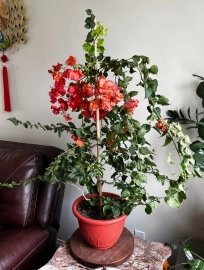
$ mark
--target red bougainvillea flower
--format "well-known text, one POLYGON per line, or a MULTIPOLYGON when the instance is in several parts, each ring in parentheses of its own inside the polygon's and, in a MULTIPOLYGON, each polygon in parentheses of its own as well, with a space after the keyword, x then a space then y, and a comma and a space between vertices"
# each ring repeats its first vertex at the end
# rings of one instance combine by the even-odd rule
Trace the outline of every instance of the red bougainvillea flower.
POLYGON ((64 71, 63 74, 64 77, 69 79, 72 80, 76 81, 85 76, 83 74, 80 70, 76 70, 68 69, 64 71))
POLYGON ((76 141, 77 139, 78 141, 78 136, 74 134, 71 136, 72 139, 76 141))
POLYGON ((72 66, 74 66, 76 63, 76 58, 73 56, 69 56, 69 58, 65 61, 67 65, 72 66))
POLYGON ((100 107, 100 103, 101 103, 99 98, 96 98, 90 102, 90 106, 89 107, 90 111, 95 111, 100 107))
POLYGON ((54 104, 57 100, 58 94, 58 92, 56 88, 51 88, 51 91, 49 93, 50 98, 50 102, 54 104))
POLYGON ((53 79, 57 82, 61 80, 63 75, 63 73, 61 72, 57 72, 53 73, 53 79))
POLYGON ((82 102, 82 98, 79 96, 73 96, 75 97, 71 97, 67 102, 69 108, 70 107, 72 110, 72 112, 74 112, 79 108, 80 108, 82 102))
POLYGON ((60 105, 61 112, 62 111, 67 111, 68 109, 68 104, 67 103, 64 99, 60 98, 59 97, 58 102, 60 105))
POLYGON ((54 71, 59 71, 61 68, 62 64, 58 63, 58 64, 52 66, 54 71))
POLYGON ((90 103, 91 102, 87 100, 83 100, 81 104, 81 106, 82 112, 81 112, 83 117, 87 118, 91 118, 92 116, 92 111, 89 110, 90 103))
POLYGON ((72 119, 69 114, 65 115, 64 116, 66 122, 67 122, 71 120, 72 120, 72 119))
POLYGON ((101 76, 98 81, 98 83, 96 89, 96 94, 106 94, 107 90, 111 90, 112 92, 113 94, 115 90, 120 90, 118 86, 112 81, 110 80, 105 80, 107 79, 103 76, 101 76))
POLYGON ((163 126, 161 129, 162 133, 163 132, 167 129, 167 126, 163 126))
POLYGON ((81 113, 83 117, 88 118, 88 119, 92 117, 92 112, 88 110, 83 110, 81 113))
POLYGON ((79 147, 83 147, 85 145, 83 141, 83 140, 78 139, 77 141, 76 139, 76 143, 79 147))
POLYGON ((85 145, 83 140, 79 139, 77 135, 72 135, 71 138, 75 141, 77 145, 81 147, 85 145))
POLYGON ((121 101, 122 99, 123 101, 124 96, 118 89, 116 92, 115 90, 114 102, 117 103, 121 101))
POLYGON ((72 84, 74 85, 70 85, 68 88, 67 92, 69 93, 70 97, 80 96, 78 97, 82 98, 83 94, 83 91, 80 85, 81 84, 72 84))
MULTIPOLYGON (((101 109, 99 109, 99 118, 100 120, 106 117, 106 111, 105 111, 101 109)), ((92 116, 94 120, 95 122, 96 120, 96 113, 94 112, 92 112, 92 116)))
POLYGON ((102 96, 101 99, 102 103, 101 101, 101 108, 106 111, 110 111, 109 112, 112 110, 112 106, 111 102, 109 98, 105 96, 102 96))
POLYGON ((167 128, 166 123, 164 122, 160 119, 159 119, 157 123, 154 125, 157 126, 163 133, 167 128))
POLYGON ((119 91, 121 91, 119 87, 112 81, 110 80, 105 80, 107 79, 103 76, 101 76, 98 81, 97 87, 96 88, 95 95, 99 96, 101 100, 101 103, 100 108, 106 111, 111 111, 113 106, 114 106, 124 98, 124 95, 119 91))
POLYGON ((87 84, 86 82, 85 85, 84 83, 82 87, 84 92, 84 97, 90 98, 89 97, 93 96, 94 93, 93 88, 89 83, 87 84))
POLYGON ((59 114, 60 112, 60 107, 57 107, 53 105, 51 107, 53 113, 55 114, 59 114))
POLYGON ((63 88, 66 82, 65 78, 62 77, 61 74, 57 74, 59 75, 56 75, 57 81, 56 79, 54 84, 56 88, 61 87, 63 86, 63 88))
POLYGON ((65 89, 62 87, 61 86, 58 90, 58 93, 62 96, 64 96, 66 93, 65 89))
POLYGON ((134 110, 137 106, 138 107, 139 100, 138 102, 138 100, 130 99, 128 101, 124 103, 124 108, 129 111, 129 113, 131 116, 134 112, 134 110))
MULTIPOLYGON (((52 107, 52 112, 55 114, 59 114, 61 111, 66 121, 69 121, 70 116, 64 113, 70 108, 73 112, 81 110, 81 115, 85 118, 93 118, 96 122, 96 110, 99 109, 99 118, 102 119, 106 117, 106 113, 111 111, 113 107, 122 100, 123 100, 124 96, 117 84, 110 80, 108 80, 102 75, 98 80, 96 87, 94 87, 88 82, 84 82, 83 79, 84 75, 80 70, 69 68, 65 70, 59 62, 57 65, 53 66, 53 69, 49 71, 52 75, 55 82, 53 87, 49 93, 50 97, 50 102, 54 104, 54 103, 58 102, 59 106, 52 107), (70 83, 67 90, 65 90, 66 79, 76 81, 70 83)), ((136 101, 130 100, 128 104, 128 101, 125 106, 131 113, 133 109, 136 105, 136 101)), ((66 61, 66 65, 73 66, 76 64, 76 57, 70 56, 66 61)))
POLYGON ((159 120, 158 121, 155 125, 159 128, 162 128, 163 124, 163 121, 161 119, 159 120))
POLYGON ((75 87, 72 85, 69 86, 67 91, 70 95, 71 96, 75 94, 75 87))

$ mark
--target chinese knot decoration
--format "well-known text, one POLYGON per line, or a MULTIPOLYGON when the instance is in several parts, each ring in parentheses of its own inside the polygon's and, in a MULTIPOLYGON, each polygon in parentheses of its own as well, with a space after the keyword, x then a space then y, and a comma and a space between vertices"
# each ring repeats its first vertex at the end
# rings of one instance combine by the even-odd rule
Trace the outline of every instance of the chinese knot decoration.
POLYGON ((4 111, 9 112, 11 111, 10 95, 9 90, 9 86, 8 73, 6 63, 9 59, 5 54, 6 48, 10 48, 11 52, 13 53, 19 49, 17 44, 19 43, 24 44, 28 42, 28 38, 25 34, 27 30, 27 18, 28 18, 26 10, 25 5, 22 0, 11 0, 6 2, 0 1, 0 50, 2 51, 2 55, 0 58, 3 63, 2 72, 3 77, 4 99, 4 111), (1 33, 4 28, 5 30, 5 34, 1 33))

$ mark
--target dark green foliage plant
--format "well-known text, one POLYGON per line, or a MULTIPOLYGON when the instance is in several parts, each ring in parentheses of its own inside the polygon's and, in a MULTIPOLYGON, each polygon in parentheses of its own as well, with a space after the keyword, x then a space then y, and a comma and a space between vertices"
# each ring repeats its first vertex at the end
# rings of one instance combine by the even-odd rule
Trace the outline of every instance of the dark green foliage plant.
MULTIPOLYGON (((170 117, 166 119, 170 122, 172 122, 179 123, 184 125, 188 125, 187 129, 196 129, 197 131, 198 136, 200 140, 197 139, 190 144, 190 149, 194 152, 193 157, 195 159, 197 166, 202 170, 200 171, 204 171, 204 111, 199 111, 196 107, 194 119, 192 119, 191 115, 191 111, 190 106, 185 114, 181 109, 177 110, 168 110, 166 114, 170 117)), ((201 102, 203 109, 204 107, 204 78, 200 76, 196 75, 193 75, 201 80, 196 89, 196 92, 197 96, 201 98, 201 102)))

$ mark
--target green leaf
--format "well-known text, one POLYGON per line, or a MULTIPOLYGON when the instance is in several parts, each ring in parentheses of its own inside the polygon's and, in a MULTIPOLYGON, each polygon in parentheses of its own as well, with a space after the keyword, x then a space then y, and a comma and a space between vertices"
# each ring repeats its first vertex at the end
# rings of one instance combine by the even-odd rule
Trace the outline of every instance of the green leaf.
POLYGON ((131 98, 134 96, 136 96, 138 93, 138 91, 132 91, 128 93, 128 97, 131 98))
POLYGON ((139 131, 138 130, 138 135, 140 138, 144 137, 144 136, 147 132, 146 128, 145 127, 141 127, 139 131))
POLYGON ((129 155, 125 152, 122 153, 125 160, 128 160, 129 159, 129 155))
POLYGON ((164 97, 165 96, 160 96, 157 102, 159 103, 157 104, 164 105, 169 105, 169 101, 168 98, 164 97))
MULTIPOLYGON (((153 113, 146 119, 152 121, 159 119, 158 118, 157 114, 153 113)), ((157 130, 159 131, 159 129, 157 130)), ((160 133, 161 132, 159 132, 159 133, 160 133)))
POLYGON ((204 155, 199 153, 195 153, 193 156, 193 157, 196 161, 200 163, 204 163, 204 155))
POLYGON ((112 210, 110 205, 105 205, 103 208, 103 212, 104 216, 108 216, 112 214, 112 210))
POLYGON ((89 54, 89 52, 93 53, 94 51, 94 49, 93 45, 89 44, 91 43, 85 42, 87 43, 84 43, 82 47, 83 47, 84 51, 88 52, 89 54))
POLYGON ((162 183, 163 186, 165 184, 165 180, 167 178, 163 175, 159 175, 155 178, 157 178, 157 181, 162 183))
POLYGON ((179 203, 181 203, 185 200, 187 199, 186 195, 184 191, 180 191, 178 194, 178 199, 179 203))
POLYGON ((133 156, 136 152, 136 148, 131 146, 129 149, 130 154, 133 156))
POLYGON ((190 106, 187 111, 189 119, 191 120, 190 111, 190 106))
POLYGON ((86 11, 87 15, 91 15, 92 14, 92 10, 91 9, 87 9, 86 11))
MULTIPOLYGON (((90 29, 91 29, 90 23, 86 23, 84 26, 85 28, 90 29)), ((87 39, 86 38, 86 40, 87 40, 87 39)))
POLYGON ((199 121, 198 126, 199 124, 198 129, 198 133, 200 137, 200 138, 204 140, 204 118, 203 118, 199 121))
POLYGON ((97 51, 101 54, 103 54, 105 50, 106 49, 102 46, 97 46, 97 51))
POLYGON ((151 97, 153 92, 151 88, 145 88, 145 96, 146 98, 150 98, 151 97))
MULTIPOLYGON (((90 43, 93 42, 94 39, 92 35, 91 34, 91 30, 87 35, 86 40, 85 41, 90 43)), ((86 57, 86 61, 89 62, 90 62, 90 57, 88 58, 87 54, 86 57)), ((85 25, 86 28, 90 29, 90 25, 88 25, 88 28, 87 25, 85 25)))
POLYGON ((123 211, 125 215, 129 215, 131 213, 132 209, 131 207, 127 206, 123 208, 123 211))
POLYGON ((179 203, 175 198, 171 197, 167 197, 164 199, 167 204, 171 207, 175 209, 179 208, 179 203))
POLYGON ((162 146, 166 146, 169 145, 172 141, 172 139, 168 134, 165 139, 164 145, 162 146))
POLYGON ((137 176, 137 180, 142 183, 147 183, 147 176, 144 174, 138 174, 137 176))
POLYGON ((126 77, 125 78, 125 83, 126 83, 130 82, 133 78, 129 76, 128 76, 126 77))
POLYGON ((140 57, 136 55, 132 57, 132 58, 135 64, 136 62, 136 64, 140 61, 140 57))
POLYGON ((104 39, 103 38, 99 38, 97 41, 98 45, 98 47, 102 46, 104 42, 104 39))
POLYGON ((156 74, 158 73, 158 67, 156 65, 152 65, 154 66, 151 66, 149 70, 151 72, 149 73, 156 74))
POLYGON ((130 192, 128 190, 124 190, 121 194, 122 199, 123 198, 126 198, 130 196, 130 192))
POLYGON ((191 270, 204 270, 204 262, 198 259, 197 259, 193 261, 191 268, 191 270))
POLYGON ((76 130, 76 134, 80 139, 82 136, 82 129, 81 128, 77 128, 76 130))
POLYGON ((202 163, 199 164, 198 162, 198 166, 194 166, 194 171, 197 176, 201 178, 203 177, 201 173, 201 170, 204 171, 204 164, 202 163))
POLYGON ((169 152, 167 156, 167 162, 170 164, 174 164, 174 163, 171 158, 171 152, 169 152))
POLYGON ((173 119, 180 118, 180 117, 177 111, 175 110, 168 110, 167 113, 167 115, 171 117, 173 119))
POLYGON ((152 212, 152 208, 150 204, 146 204, 145 211, 147 214, 151 214, 152 212))
POLYGON ((68 126, 69 124, 70 128, 74 128, 75 130, 76 126, 71 122, 68 122, 68 126))
POLYGON ((173 189, 169 189, 164 192, 169 196, 173 196, 176 192, 177 194, 177 190, 173 189))
POLYGON ((146 147, 143 147, 139 148, 139 153, 143 155, 146 155, 150 153, 149 149, 146 147))
POLYGON ((120 215, 120 209, 116 207, 113 207, 112 205, 111 209, 114 216, 115 217, 119 217, 120 215))
POLYGON ((144 159, 145 164, 151 166, 155 166, 156 168, 157 165, 149 159, 147 158, 144 159))
POLYGON ((196 94, 201 98, 204 99, 204 81, 200 83, 199 84, 196 90, 196 94))

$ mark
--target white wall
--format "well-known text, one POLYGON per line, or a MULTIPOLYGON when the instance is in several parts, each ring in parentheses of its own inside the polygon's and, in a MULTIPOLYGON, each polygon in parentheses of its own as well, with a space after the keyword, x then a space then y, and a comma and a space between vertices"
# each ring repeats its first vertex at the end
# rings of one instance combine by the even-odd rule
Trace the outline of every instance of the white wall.
MULTIPOLYGON (((169 97, 172 104, 169 109, 182 108, 186 110, 190 104, 193 112, 201 101, 195 94, 195 90, 198 80, 192 77, 193 73, 203 76, 204 64, 204 37, 203 33, 204 19, 203 13, 204 7, 204 0, 113 0, 109 1, 89 0, 34 0, 25 0, 29 15, 29 27, 28 34, 30 39, 27 45, 21 46, 19 51, 11 55, 8 50, 7 54, 10 59, 8 63, 12 112, 6 113, 3 109, 3 90, 0 86, 0 139, 7 140, 53 145, 64 149, 69 137, 66 133, 60 140, 55 134, 34 130, 27 130, 21 127, 15 127, 6 119, 14 116, 19 119, 50 124, 64 121, 60 116, 55 116, 51 113, 48 92, 53 81, 47 70, 54 64, 65 61, 69 55, 77 56, 79 62, 84 60, 84 54, 81 48, 87 32, 83 27, 86 16, 85 9, 92 9, 98 20, 109 28, 108 36, 105 41, 106 54, 116 58, 128 58, 135 54, 148 55, 152 64, 156 64, 160 68, 157 78, 159 82, 159 92, 169 97)), ((188 199, 177 211, 162 203, 151 216, 146 215, 143 208, 139 207, 128 217, 126 226, 132 233, 134 229, 145 231, 147 240, 156 241, 172 241, 177 237, 187 237, 204 226, 204 198, 203 194, 204 184, 203 179, 192 179, 189 184, 188 199)), ((80 195, 79 191, 70 186, 66 191, 61 220, 61 227, 58 237, 65 240, 69 237, 77 227, 77 223, 71 212, 71 206, 74 199, 80 195)), ((161 187, 150 184, 151 192, 160 192, 161 187)), ((166 163, 162 163, 164 173, 169 170, 166 163)), ((199 235, 197 239, 204 242, 204 232, 199 235)), ((140 120, 141 113, 136 112, 136 116, 140 120)), ((140 102, 141 106, 139 110, 143 113, 142 104, 142 98, 140 102)), ((160 163, 163 156, 159 154, 160 163)))

